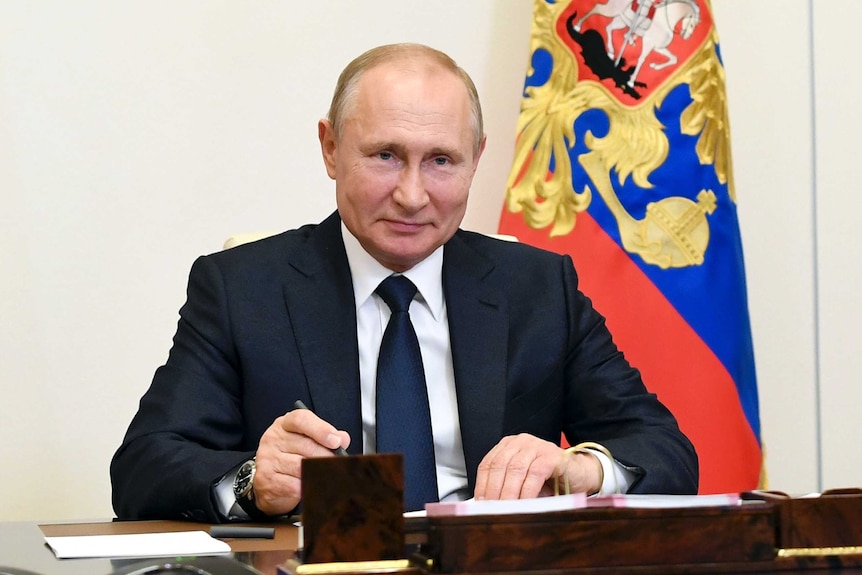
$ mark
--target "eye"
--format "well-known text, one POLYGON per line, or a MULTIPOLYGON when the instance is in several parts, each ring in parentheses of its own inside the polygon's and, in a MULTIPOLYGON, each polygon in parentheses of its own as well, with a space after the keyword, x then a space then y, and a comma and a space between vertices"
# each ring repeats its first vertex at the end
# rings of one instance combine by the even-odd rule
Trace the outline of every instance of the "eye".
POLYGON ((437 165, 441 166, 446 165, 449 163, 449 159, 445 157, 440 156, 436 157, 435 157, 433 161, 437 165))
POLYGON ((391 152, 389 152, 383 151, 385 152, 380 152, 377 154, 380 159, 383 160, 387 161, 391 159, 392 159, 393 156, 391 152))

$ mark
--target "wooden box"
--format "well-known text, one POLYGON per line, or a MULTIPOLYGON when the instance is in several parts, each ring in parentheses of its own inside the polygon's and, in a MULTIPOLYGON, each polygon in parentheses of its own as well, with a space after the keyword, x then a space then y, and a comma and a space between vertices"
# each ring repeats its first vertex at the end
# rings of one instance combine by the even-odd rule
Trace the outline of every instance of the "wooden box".
POLYGON ((343 457, 311 458, 302 460, 302 560, 306 563, 323 563, 390 560, 403 558, 405 554, 403 506, 403 461, 400 453, 343 457))
POLYGON ((800 497, 794 498, 780 492, 750 492, 743 496, 771 502, 776 507, 778 547, 782 549, 811 549, 856 548, 855 553, 862 553, 862 488, 829 490, 816 497, 800 497))
POLYGON ((592 508, 556 512, 518 515, 429 517, 426 553, 433 563, 434 571, 445 573, 470 573, 595 568, 617 571, 633 568, 727 564, 771 565, 776 556, 776 527, 774 510, 769 503, 748 505, 670 509, 592 508))

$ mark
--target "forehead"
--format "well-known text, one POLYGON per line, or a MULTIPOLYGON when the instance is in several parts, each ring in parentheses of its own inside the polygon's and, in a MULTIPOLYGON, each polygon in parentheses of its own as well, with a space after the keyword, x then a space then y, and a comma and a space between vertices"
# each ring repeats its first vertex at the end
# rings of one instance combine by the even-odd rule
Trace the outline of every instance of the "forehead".
POLYGON ((346 119, 348 123, 356 122, 368 127, 373 126, 436 127, 441 130, 461 132, 470 128, 470 101, 468 91, 462 80, 453 72, 434 63, 412 60, 404 60, 379 65, 365 72, 358 82, 355 104, 346 119))
POLYGON ((364 73, 359 82, 357 93, 357 108, 365 107, 364 114, 372 111, 377 114, 396 111, 418 114, 444 114, 456 116, 460 120, 461 114, 470 114, 470 101, 467 89, 461 79, 452 72, 436 65, 423 62, 406 61, 378 65, 364 73))
POLYGON ((462 88, 466 98, 466 88, 461 80, 454 72, 435 61, 419 57, 403 57, 398 59, 380 63, 366 70, 361 76, 359 82, 362 91, 368 91, 369 87, 385 85, 388 91, 426 82, 430 85, 439 85, 443 87, 457 87, 462 88))

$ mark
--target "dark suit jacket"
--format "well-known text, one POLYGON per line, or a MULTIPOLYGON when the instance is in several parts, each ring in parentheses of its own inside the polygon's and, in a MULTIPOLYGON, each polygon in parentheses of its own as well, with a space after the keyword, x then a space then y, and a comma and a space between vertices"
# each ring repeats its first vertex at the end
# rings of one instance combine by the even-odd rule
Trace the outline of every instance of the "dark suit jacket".
MULTIPOLYGON (((225 473, 253 455, 263 431, 299 399, 352 438, 349 453, 361 453, 360 393, 355 308, 350 273, 336 213, 321 223, 197 259, 193 266, 173 345, 166 364, 159 368, 111 465, 114 508, 119 518, 183 517, 211 521, 222 520, 213 503, 210 489, 225 473)), ((557 443, 562 431, 572 444, 587 440, 603 443, 617 460, 643 472, 632 492, 693 493, 697 490, 697 459, 693 448, 663 404, 646 391, 639 375, 616 348, 602 318, 577 288, 577 278, 570 257, 459 230, 444 248, 443 286, 448 312, 458 405, 469 484, 473 488, 480 459, 506 434, 528 433, 557 443)))

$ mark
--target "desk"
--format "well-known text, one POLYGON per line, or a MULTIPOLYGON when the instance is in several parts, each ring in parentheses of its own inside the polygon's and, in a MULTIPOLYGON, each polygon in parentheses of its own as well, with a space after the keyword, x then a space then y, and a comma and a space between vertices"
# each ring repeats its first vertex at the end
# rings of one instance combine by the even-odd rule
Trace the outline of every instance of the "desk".
MULTIPOLYGON (((199 530, 208 531, 210 524, 175 521, 142 521, 138 522, 102 522, 40 525, 26 522, 14 522, 0 523, 0 566, 9 568, 24 569, 43 575, 107 575, 118 568, 140 560, 83 559, 58 560, 44 542, 44 536, 101 535, 199 530)), ((298 530, 293 524, 275 524, 275 539, 236 539, 226 540, 234 552, 234 558, 268 575, 275 574, 277 565, 284 563, 296 551, 298 530)))
MULTIPOLYGON (((209 524, 173 521, 142 521, 138 522, 101 522, 39 525, 31 522, 14 522, 0 523, 0 566, 27 570, 43 575, 108 575, 113 571, 138 560, 84 559, 80 560, 57 560, 50 549, 44 544, 44 536, 94 535, 197 530, 208 530, 209 524)), ((290 523, 274 524, 276 530, 275 539, 228 540, 235 558, 266 575, 275 575, 276 567, 292 557, 297 545, 298 529, 290 523)), ((862 575, 862 566, 838 569, 824 561, 800 562, 800 566, 808 563, 808 569, 800 569, 788 563, 765 569, 751 565, 716 566, 697 569, 698 573, 733 573, 789 575, 793 574, 808 575, 843 574, 862 575)), ((658 570, 646 568, 626 569, 626 573, 646 574, 651 573, 683 573, 687 570, 666 566, 658 570)), ((605 575, 612 571, 600 568, 584 568, 569 572, 590 575, 605 575)), ((407 533, 407 542, 418 542, 424 535, 407 533)), ((544 571, 541 575, 561 575, 563 571, 544 571)))

